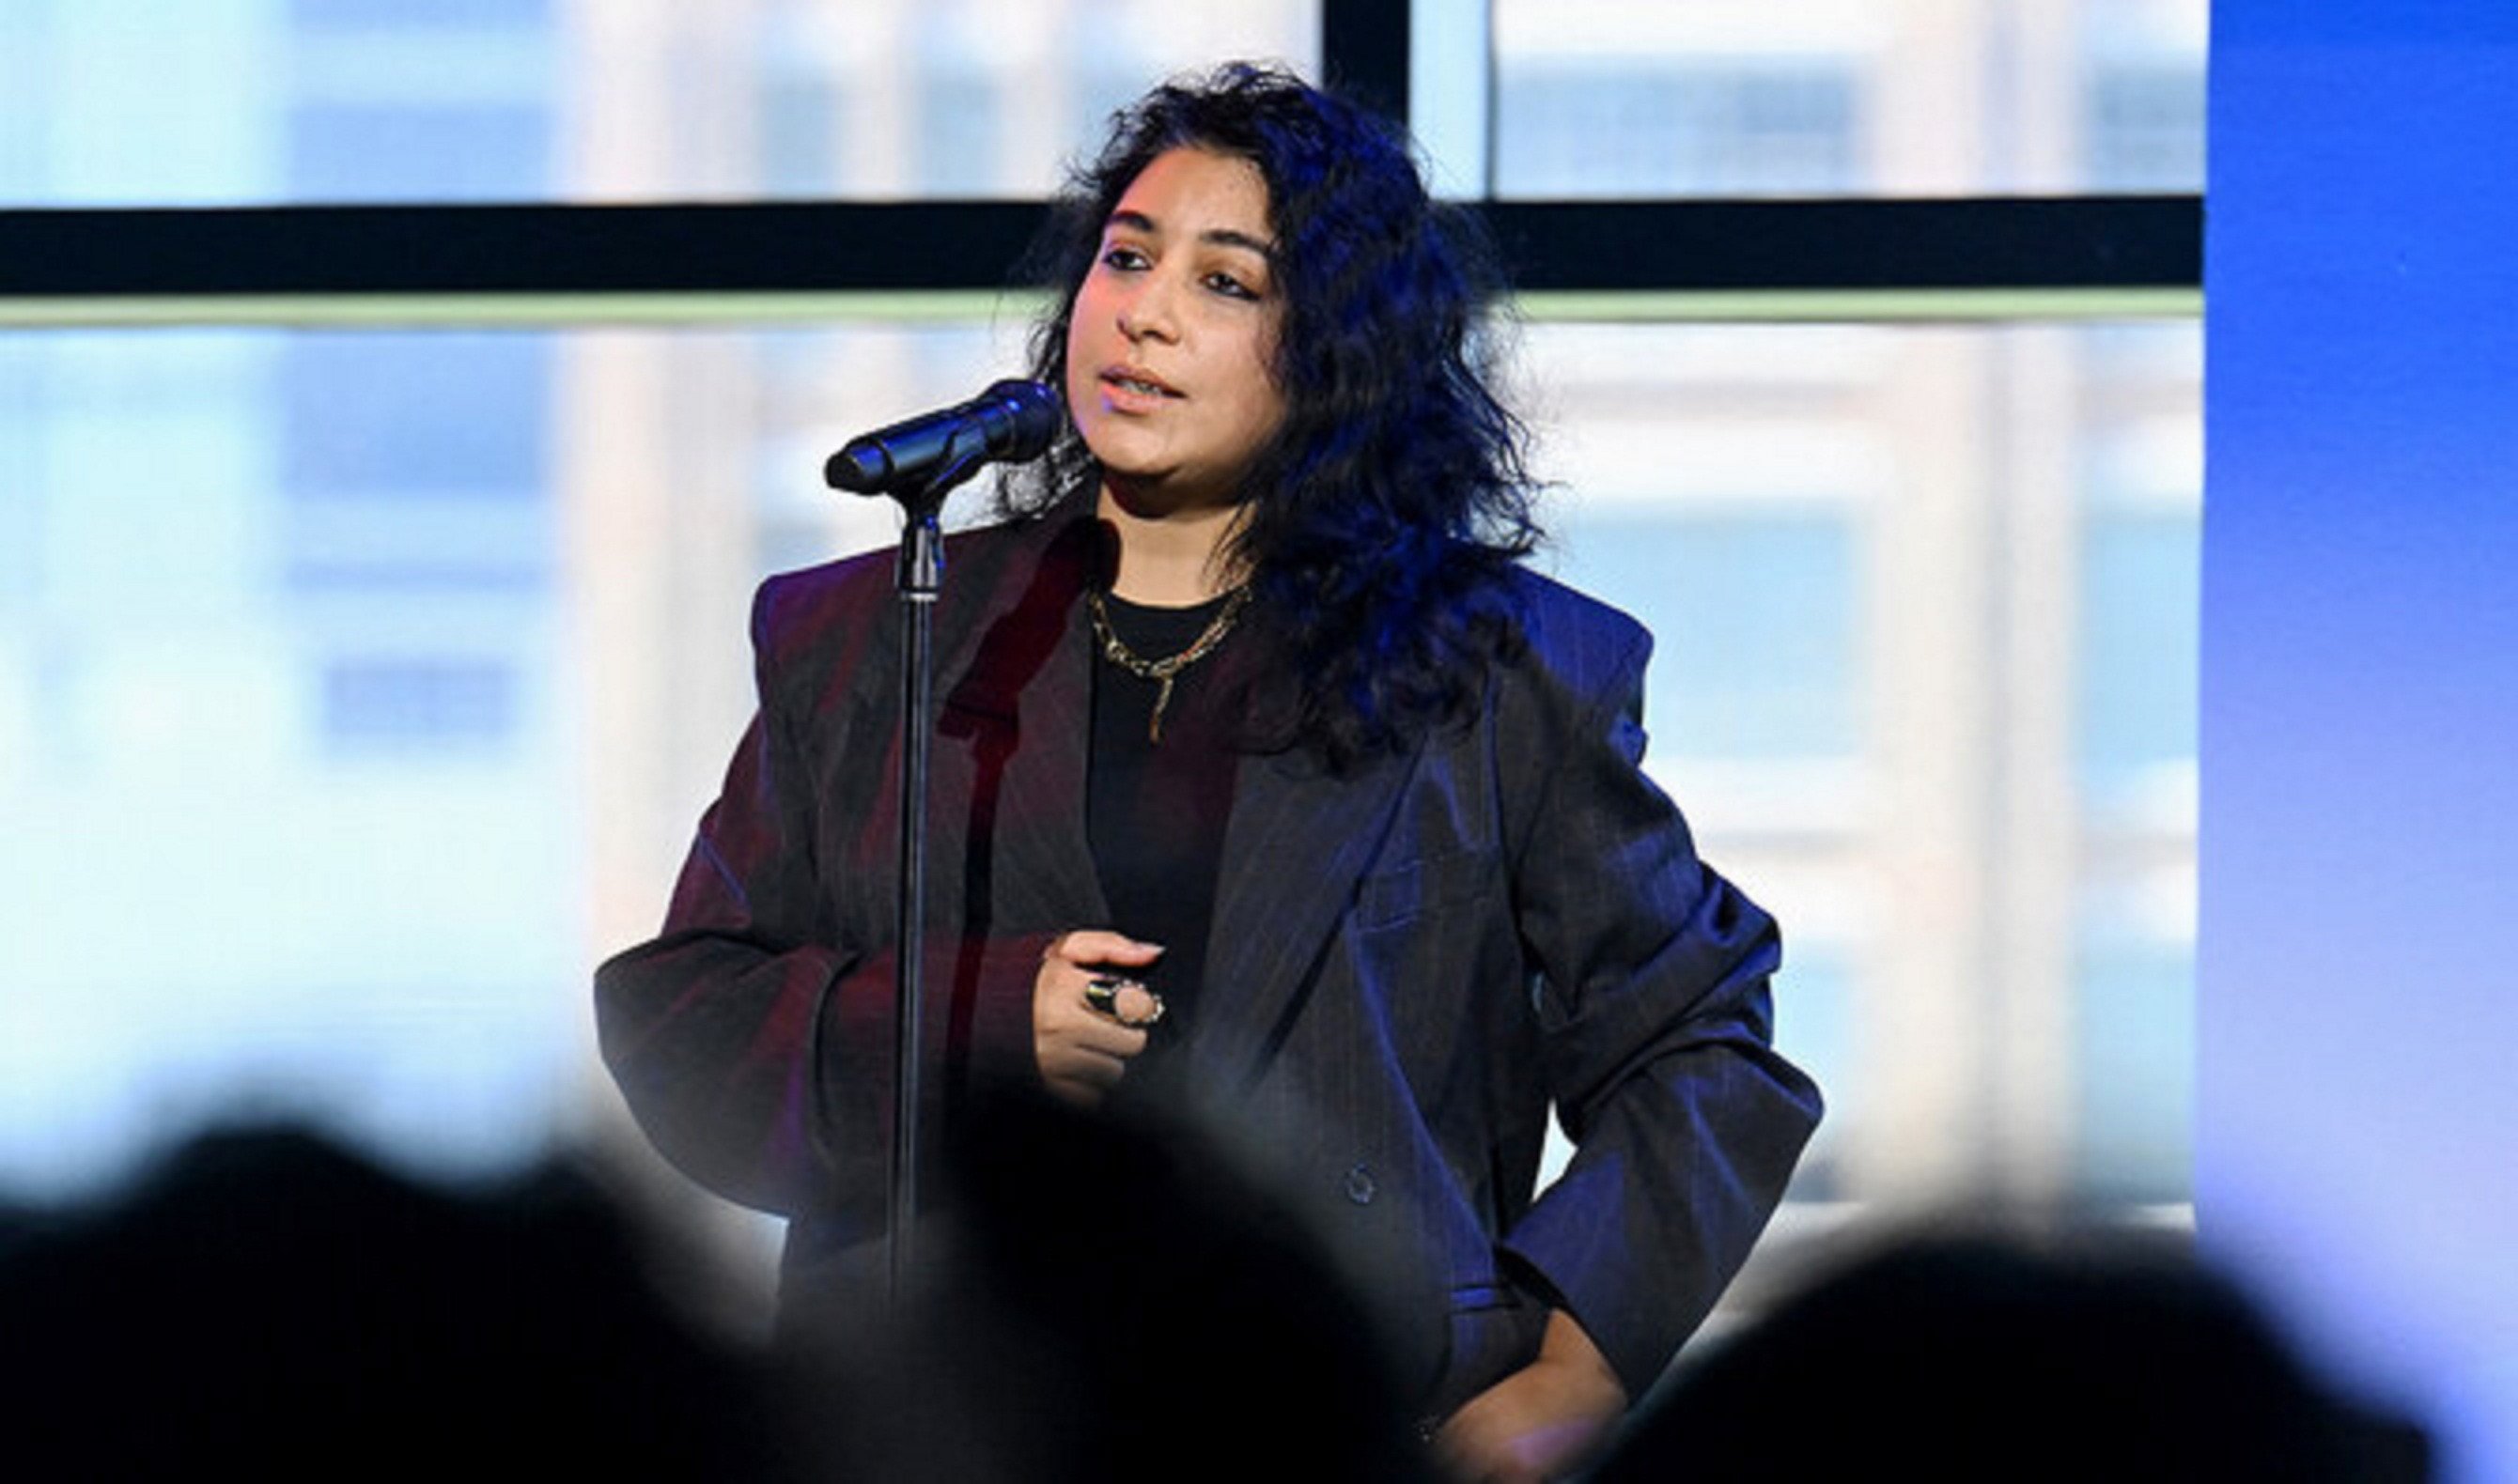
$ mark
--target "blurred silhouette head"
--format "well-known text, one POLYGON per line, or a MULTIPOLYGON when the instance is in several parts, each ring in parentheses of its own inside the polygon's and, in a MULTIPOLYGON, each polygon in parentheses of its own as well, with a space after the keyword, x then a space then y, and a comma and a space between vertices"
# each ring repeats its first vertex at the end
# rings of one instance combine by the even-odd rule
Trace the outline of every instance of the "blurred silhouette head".
POLYGON ((630 1228, 587 1183, 553 1169, 468 1194, 431 1188, 397 1176, 305 1131, 263 1129, 211 1134, 185 1146, 118 1199, 88 1210, 22 1222, 0 1250, 0 1317, 13 1420, 5 1461, 20 1477, 168 1478, 230 1465, 257 1478, 340 1477, 377 1468, 449 1477, 541 1471, 648 1478, 763 1478, 778 1445, 752 1367, 687 1328, 647 1283, 630 1228))
POLYGON ((1180 1124, 1159 1128, 1033 1097, 1005 1097, 957 1125, 949 1146, 951 1214, 925 1227, 920 1241, 937 1259, 921 1296, 886 1343, 847 1342, 837 1386, 854 1411, 835 1429, 860 1476, 911 1481, 1119 1481, 1246 1477, 1401 1481, 1423 1476, 1422 1452, 1406 1425, 1407 1409, 1358 1303, 1314 1234, 1180 1124))
POLYGON ((1933 1479, 2420 1479, 2428 1470, 2419 1434, 2362 1413, 2317 1386, 2242 1293, 2167 1241, 2087 1233, 2046 1242, 2013 1236, 1958 1235, 1916 1240, 1873 1255, 1810 1289, 1682 1377, 1662 1402, 1640 1417, 1597 1479, 1603 1484, 1661 1479, 1824 1478, 1907 1468, 1933 1479))

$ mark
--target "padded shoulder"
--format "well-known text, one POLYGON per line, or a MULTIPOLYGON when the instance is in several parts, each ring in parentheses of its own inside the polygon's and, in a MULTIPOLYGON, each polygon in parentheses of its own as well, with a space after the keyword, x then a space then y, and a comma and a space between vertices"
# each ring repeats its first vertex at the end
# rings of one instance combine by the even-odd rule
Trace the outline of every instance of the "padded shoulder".
POLYGON ((1506 655, 1505 673, 1524 675, 1544 687, 1596 705, 1624 699, 1638 686, 1652 647, 1651 633, 1637 620, 1615 607, 1528 569, 1514 569, 1509 597, 1512 633, 1519 654, 1506 655))

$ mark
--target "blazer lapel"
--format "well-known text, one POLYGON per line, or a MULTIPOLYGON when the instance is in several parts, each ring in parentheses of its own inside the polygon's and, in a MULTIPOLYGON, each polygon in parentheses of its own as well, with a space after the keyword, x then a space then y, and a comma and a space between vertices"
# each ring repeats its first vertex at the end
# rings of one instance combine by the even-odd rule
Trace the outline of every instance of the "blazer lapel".
MULTIPOLYGON (((937 848, 957 850, 965 922, 984 918, 999 934, 1100 924, 1108 917, 1085 831, 1084 806, 1090 736, 1091 654, 1081 596, 1092 570, 1094 533, 1089 520, 1058 527, 1043 545, 1009 565, 960 648, 939 669, 938 742, 960 749, 967 776, 959 819, 932 822, 937 848)), ((955 796, 938 787, 937 800, 955 796)))
POLYGON ((1307 998, 1321 955, 1388 833, 1415 755, 1380 758, 1346 776, 1331 776, 1300 748, 1243 759, 1227 828, 1199 1010, 1205 1022, 1194 1040, 1203 1069, 1242 1084, 1265 1069, 1307 998))

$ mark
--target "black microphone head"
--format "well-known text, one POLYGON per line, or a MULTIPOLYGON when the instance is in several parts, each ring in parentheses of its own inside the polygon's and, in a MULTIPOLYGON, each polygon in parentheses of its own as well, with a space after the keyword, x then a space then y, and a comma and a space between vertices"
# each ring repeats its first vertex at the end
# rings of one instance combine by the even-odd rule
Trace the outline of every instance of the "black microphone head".
POLYGON ((885 492, 891 466, 880 444, 869 439, 855 441, 828 457, 824 471, 825 483, 831 488, 857 493, 874 494, 885 492))
POLYGON ((1026 461, 1045 452, 1064 423, 1064 413, 1056 393, 1038 381, 1002 379, 968 403, 901 422, 851 441, 825 462, 825 481, 834 488, 863 493, 896 493, 927 488, 935 478, 956 484, 982 463, 1026 461))
POLYGON ((1057 393, 1043 382, 1010 377, 990 385, 978 400, 1000 415, 987 417, 987 448, 992 461, 1025 462, 1046 452, 1064 424, 1064 408, 1057 393))

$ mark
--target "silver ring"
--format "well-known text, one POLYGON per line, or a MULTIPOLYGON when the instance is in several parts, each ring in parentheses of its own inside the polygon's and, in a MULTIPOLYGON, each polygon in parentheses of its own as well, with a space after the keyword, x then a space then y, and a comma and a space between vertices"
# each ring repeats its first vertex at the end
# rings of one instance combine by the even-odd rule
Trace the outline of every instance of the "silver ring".
POLYGON ((1144 1017, 1133 1019, 1120 1015, 1117 1009, 1117 996, 1121 990, 1133 986, 1143 989, 1142 983, 1119 976, 1104 974, 1095 976, 1088 980, 1082 995, 1088 1007, 1109 1017, 1125 1028, 1145 1030, 1162 1019, 1166 1007, 1161 996, 1147 992, 1152 1003, 1152 1010, 1144 1017))

